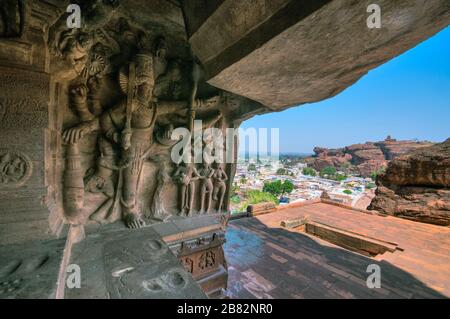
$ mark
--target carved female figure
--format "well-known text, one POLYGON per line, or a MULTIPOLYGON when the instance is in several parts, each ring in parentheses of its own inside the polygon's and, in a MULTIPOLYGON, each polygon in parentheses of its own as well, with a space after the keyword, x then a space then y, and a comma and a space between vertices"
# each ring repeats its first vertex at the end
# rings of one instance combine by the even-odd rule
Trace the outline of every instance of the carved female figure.
POLYGON ((223 202, 226 190, 226 185, 225 181, 229 179, 228 178, 227 174, 223 171, 222 167, 219 163, 215 163, 216 166, 213 177, 214 183, 213 199, 218 202, 218 208, 217 208, 219 212, 222 210, 223 202))
POLYGON ((200 190, 201 197, 200 204, 200 209, 199 214, 204 214, 206 209, 206 213, 210 212, 212 197, 213 187, 212 178, 214 171, 208 163, 204 162, 201 167, 198 171, 201 183, 200 190), (206 203, 205 202, 206 199, 206 203))
POLYGON ((185 215, 190 216, 192 215, 194 194, 195 192, 195 181, 200 177, 197 171, 191 163, 185 164, 183 161, 178 167, 174 174, 174 178, 177 183, 180 184, 180 211, 179 215, 185 215))

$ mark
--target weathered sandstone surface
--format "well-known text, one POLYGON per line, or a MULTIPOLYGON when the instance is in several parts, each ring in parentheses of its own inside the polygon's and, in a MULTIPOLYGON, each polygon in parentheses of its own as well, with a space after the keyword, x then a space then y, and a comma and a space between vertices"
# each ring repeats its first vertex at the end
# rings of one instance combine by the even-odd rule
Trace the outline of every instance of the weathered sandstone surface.
POLYGON ((400 141, 393 139, 388 136, 384 141, 374 142, 369 142, 347 146, 343 148, 334 149, 330 149, 318 147, 314 148, 315 156, 306 160, 313 168, 319 171, 328 166, 332 166, 340 170, 355 172, 365 177, 369 176, 373 172, 378 172, 386 167, 389 161, 401 155, 413 150, 432 145, 430 142, 400 141))
POLYGON ((389 163, 385 172, 378 176, 376 195, 368 208, 391 215, 427 223, 442 225, 450 225, 450 139, 447 139, 445 142, 411 152, 398 157, 389 163))

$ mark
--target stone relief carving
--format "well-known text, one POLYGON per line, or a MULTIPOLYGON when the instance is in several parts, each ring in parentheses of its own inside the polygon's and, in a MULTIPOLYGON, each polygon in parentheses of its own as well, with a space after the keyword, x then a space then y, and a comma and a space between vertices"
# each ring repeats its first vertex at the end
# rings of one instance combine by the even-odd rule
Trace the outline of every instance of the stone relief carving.
POLYGON ((212 178, 214 171, 209 164, 205 162, 198 171, 198 175, 200 180, 200 197, 201 195, 200 204, 200 209, 199 214, 203 214, 211 210, 211 206, 213 187, 212 178))
MULTIPOLYGON (((87 180, 87 190, 93 192, 103 192, 108 198, 93 215, 90 219, 97 220, 104 216, 111 221, 115 219, 117 215, 116 211, 120 208, 122 216, 127 226, 131 228, 138 228, 146 225, 137 199, 144 162, 151 157, 151 152, 156 121, 158 116, 171 113, 186 113, 187 107, 187 102, 179 101, 158 101, 152 96, 155 81, 153 64, 154 58, 151 53, 142 52, 135 55, 129 63, 121 67, 119 74, 119 85, 123 97, 107 111, 102 112, 98 105, 95 93, 99 85, 97 77, 91 77, 88 81, 88 85, 81 84, 71 90, 71 98, 72 104, 81 121, 76 125, 67 129, 63 133, 63 141, 68 145, 70 150, 77 149, 70 145, 77 145, 86 135, 96 132, 98 136, 98 143, 100 150, 100 156, 97 161, 97 169, 87 180), (118 176, 114 188, 112 181, 115 170, 118 176), (115 187, 114 197, 112 191, 115 187)), ((155 191, 153 206, 157 218, 165 218, 163 209, 155 203, 161 196, 164 182, 167 178, 166 168, 163 168, 159 178, 159 188, 155 191)), ((207 108, 213 106, 218 102, 217 97, 209 100, 195 100, 195 108, 207 108)), ((73 175, 66 175, 64 179, 74 179, 73 175)), ((70 188, 72 196, 75 192, 74 188, 70 188)), ((81 202, 81 196, 76 199, 81 202)), ((74 205, 81 209, 81 205, 74 205)), ((77 192, 81 193, 80 187, 77 192)))
POLYGON ((214 251, 207 251, 202 254, 201 254, 199 259, 199 263, 198 267, 202 270, 206 270, 209 268, 213 268, 216 264, 216 259, 214 251))
POLYGON ((92 38, 85 32, 79 31, 80 29, 75 28, 62 31, 59 35, 59 37, 56 43, 55 50, 59 56, 60 56, 70 64, 79 75, 83 73, 84 76, 86 76, 88 72, 86 66, 89 59, 89 51, 92 46, 92 38))
POLYGON ((170 159, 162 156, 157 156, 156 160, 158 164, 158 171, 156 179, 157 186, 152 198, 151 209, 153 218, 164 221, 172 216, 165 207, 164 202, 164 194, 167 192, 166 187, 171 178, 169 173, 170 169, 170 159))
POLYGON ((17 187, 23 185, 29 177, 31 175, 32 167, 31 161, 29 160, 27 156, 20 152, 16 151, 10 151, 6 150, 4 151, 0 151, 0 187, 17 187))
POLYGON ((218 201, 217 211, 221 212, 223 208, 223 204, 224 198, 226 191, 226 183, 225 183, 228 179, 228 177, 224 170, 223 170, 221 165, 216 163, 215 165, 216 165, 213 176, 212 175, 214 182, 213 199, 217 201, 218 201))
POLYGON ((202 278, 212 273, 217 272, 220 266, 226 267, 226 262, 223 251, 222 245, 225 241, 224 237, 215 233, 212 236, 198 239, 192 242, 183 242, 178 253, 178 256, 182 264, 187 271, 192 274, 195 279, 202 278))
POLYGON ((81 159, 78 144, 69 144, 67 148, 66 157, 66 167, 64 173, 64 187, 63 202, 66 216, 72 224, 78 224, 83 223, 81 212, 84 205, 84 186, 83 179, 84 173, 81 167, 81 159))
POLYGON ((175 215, 189 216, 223 210, 227 176, 223 170, 201 165, 172 163, 170 156, 171 147, 178 142, 171 139, 172 130, 180 126, 189 127, 195 117, 203 120, 203 129, 215 126, 219 123, 223 128, 223 115, 220 107, 221 99, 215 95, 205 99, 197 97, 198 74, 193 81, 189 72, 194 69, 191 61, 171 56, 165 37, 155 35, 151 41, 145 32, 133 26, 123 17, 115 17, 98 26, 82 30, 64 30, 57 32, 53 42, 54 53, 74 71, 74 77, 68 84, 68 109, 63 116, 62 140, 64 144, 65 167, 62 176, 63 204, 67 221, 73 224, 81 224, 89 222, 108 223, 122 219, 128 228, 140 228, 152 219, 166 221, 175 215), (178 187, 179 194, 174 193, 178 187))
POLYGON ((195 167, 190 163, 187 164, 182 161, 175 172, 174 177, 175 181, 180 185, 180 192, 179 196, 180 210, 179 214, 181 215, 192 216, 195 191, 195 181, 199 179, 199 175, 195 167))

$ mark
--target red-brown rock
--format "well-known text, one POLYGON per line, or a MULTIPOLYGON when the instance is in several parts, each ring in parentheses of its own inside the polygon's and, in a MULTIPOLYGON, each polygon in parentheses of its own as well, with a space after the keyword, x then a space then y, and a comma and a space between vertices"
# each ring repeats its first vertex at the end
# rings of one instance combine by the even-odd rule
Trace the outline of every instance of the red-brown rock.
POLYGON ((361 176, 366 177, 370 176, 374 172, 379 172, 385 168, 389 161, 401 155, 413 150, 433 145, 433 143, 427 142, 419 142, 407 140, 405 141, 398 141, 388 136, 384 141, 374 142, 369 142, 347 146, 343 148, 330 149, 319 147, 314 148, 315 154, 313 158, 306 161, 310 166, 319 171, 328 166, 332 166, 339 170, 354 171, 358 172, 361 176))
POLYGON ((450 138, 444 142, 428 147, 419 149, 398 157, 389 163, 385 173, 378 176, 376 195, 369 208, 386 214, 428 223, 443 225, 450 225, 450 138))

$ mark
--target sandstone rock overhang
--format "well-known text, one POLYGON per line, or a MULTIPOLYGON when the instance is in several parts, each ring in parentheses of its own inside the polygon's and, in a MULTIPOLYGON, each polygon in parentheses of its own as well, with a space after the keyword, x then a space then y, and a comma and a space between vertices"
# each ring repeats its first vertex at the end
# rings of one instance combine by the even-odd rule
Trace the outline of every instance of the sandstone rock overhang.
POLYGON ((385 173, 378 176, 377 181, 378 186, 375 197, 370 204, 369 209, 376 210, 382 213, 417 221, 446 226, 450 226, 450 138, 444 142, 428 147, 424 147, 398 157, 389 163, 385 173))
POLYGON ((229 0, 214 0, 203 6, 197 1, 181 1, 190 43, 194 52, 203 64, 207 75, 208 83, 219 88, 248 98, 261 103, 273 111, 279 111, 291 106, 315 102, 334 96, 354 83, 369 71, 424 41, 450 24, 450 2, 446 0, 380 0, 375 2, 381 7, 381 28, 369 29, 367 25, 367 7, 374 1, 336 0, 317 1, 289 0, 253 0, 249 1, 229 0))

